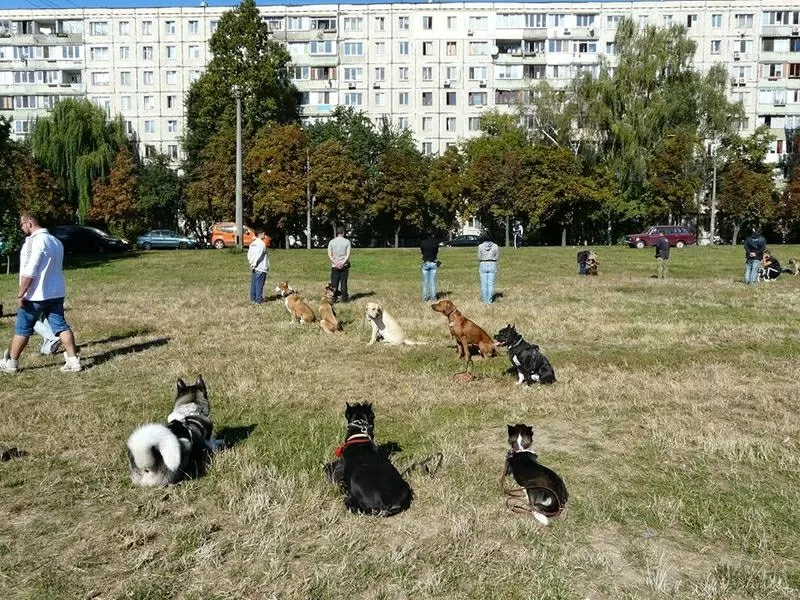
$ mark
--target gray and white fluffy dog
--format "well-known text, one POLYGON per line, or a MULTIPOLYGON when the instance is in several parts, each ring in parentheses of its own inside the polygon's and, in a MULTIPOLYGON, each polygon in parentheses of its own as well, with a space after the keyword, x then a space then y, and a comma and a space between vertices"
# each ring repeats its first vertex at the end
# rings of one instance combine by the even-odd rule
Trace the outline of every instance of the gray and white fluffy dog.
POLYGON ((211 408, 206 385, 201 375, 193 385, 186 385, 182 379, 177 380, 176 397, 173 410, 168 417, 166 425, 150 423, 134 429, 127 442, 130 472, 133 485, 148 487, 164 486, 177 483, 183 479, 202 475, 208 463, 210 453, 219 448, 222 443, 212 437, 213 425, 209 415, 211 408))

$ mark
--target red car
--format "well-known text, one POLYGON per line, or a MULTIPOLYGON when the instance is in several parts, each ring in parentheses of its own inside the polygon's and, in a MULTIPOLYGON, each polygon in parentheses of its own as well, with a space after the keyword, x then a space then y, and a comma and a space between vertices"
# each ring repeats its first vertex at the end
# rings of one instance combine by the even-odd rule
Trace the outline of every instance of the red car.
POLYGON ((629 247, 642 248, 649 246, 654 246, 656 241, 663 233, 669 242, 670 246, 681 248, 688 244, 696 244, 696 237, 687 227, 679 226, 653 226, 643 233, 633 234, 624 236, 629 247))

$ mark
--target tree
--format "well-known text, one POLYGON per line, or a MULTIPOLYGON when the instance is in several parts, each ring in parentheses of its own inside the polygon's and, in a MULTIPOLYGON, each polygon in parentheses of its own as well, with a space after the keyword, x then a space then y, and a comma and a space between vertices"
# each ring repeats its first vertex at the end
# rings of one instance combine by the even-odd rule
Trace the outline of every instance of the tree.
POLYGON ((351 223, 361 217, 365 206, 366 182, 366 172, 354 162, 338 141, 331 139, 318 145, 311 154, 309 172, 311 192, 316 200, 316 213, 330 223, 333 236, 337 223, 351 223))
POLYGON ((186 186, 186 215, 197 232, 204 235, 208 233, 207 229, 213 222, 233 220, 235 208, 235 131, 230 127, 219 130, 202 150, 199 162, 195 168, 192 180, 186 186))
POLYGON ((103 111, 88 100, 65 99, 56 103, 49 117, 37 117, 30 137, 32 150, 38 161, 47 168, 65 192, 69 204, 75 210, 79 222, 83 223, 91 206, 91 191, 94 180, 106 176, 118 151, 128 145, 121 119, 107 122, 103 111))
POLYGON ((296 121, 298 116, 295 99, 296 91, 289 78, 290 57, 285 47, 272 39, 268 24, 262 19, 255 0, 242 0, 239 6, 223 14, 209 43, 209 49, 213 57, 204 73, 190 88, 186 103, 186 132, 184 143, 189 170, 193 170, 209 140, 222 128, 235 126, 235 109, 234 88, 241 89, 243 112, 243 129, 246 136, 253 136, 262 125, 269 122, 287 123, 296 121))
POLYGON ((124 148, 118 152, 107 180, 97 178, 93 185, 93 204, 88 213, 90 219, 103 221, 112 231, 121 232, 128 237, 137 232, 141 227, 139 208, 137 202, 137 179, 135 174, 136 164, 133 155, 128 149, 124 148))
POLYGON ((426 193, 426 201, 432 212, 432 227, 437 230, 451 231, 456 227, 458 217, 468 217, 470 211, 468 200, 469 190, 465 178, 467 166, 466 156, 455 147, 449 147, 444 154, 434 158, 431 162, 426 193))
POLYGON ((138 172, 138 188, 137 207, 147 227, 176 228, 178 224, 178 219, 185 211, 183 196, 184 180, 170 165, 170 158, 163 154, 158 154, 142 163, 138 172))
POLYGON ((696 206, 696 198, 703 185, 703 164, 696 159, 703 154, 702 144, 694 130, 683 128, 661 140, 654 152, 650 170, 649 188, 650 196, 650 220, 661 220, 666 216, 668 223, 678 222, 696 206))
POLYGON ((800 161, 794 165, 791 178, 788 183, 781 196, 776 212, 778 219, 778 227, 783 239, 784 244, 791 231, 796 230, 800 224, 800 161))

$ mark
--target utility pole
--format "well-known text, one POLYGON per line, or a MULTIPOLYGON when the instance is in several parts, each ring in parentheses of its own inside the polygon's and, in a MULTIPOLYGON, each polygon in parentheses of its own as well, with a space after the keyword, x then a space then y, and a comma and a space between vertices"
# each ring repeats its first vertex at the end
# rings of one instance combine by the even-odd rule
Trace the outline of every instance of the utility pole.
POLYGON ((235 227, 236 247, 241 250, 243 247, 243 215, 242 192, 242 137, 241 114, 241 89, 237 84, 233 89, 236 102, 236 181, 235 185, 236 207, 235 227))
POLYGON ((312 214, 313 202, 311 194, 310 177, 310 155, 308 147, 306 153, 306 183, 307 205, 306 225, 307 243, 307 249, 312 249, 312 214))
POLYGON ((716 199, 717 177, 717 160, 716 149, 712 142, 712 159, 713 165, 712 188, 710 216, 710 226, 711 244, 713 247, 715 241, 716 215, 716 199))

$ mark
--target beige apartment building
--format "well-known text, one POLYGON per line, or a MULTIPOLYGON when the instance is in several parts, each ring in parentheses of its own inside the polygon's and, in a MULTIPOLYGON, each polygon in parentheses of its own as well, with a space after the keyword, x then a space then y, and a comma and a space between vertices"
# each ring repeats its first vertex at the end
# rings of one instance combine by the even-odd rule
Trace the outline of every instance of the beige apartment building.
MULTIPOLYGON (((337 105, 353 106, 375 119, 386 116, 398 127, 410 129, 421 151, 432 154, 477 134, 479 118, 487 108, 512 112, 534 82, 545 80, 556 86, 565 84, 581 71, 596 72, 601 54, 613 58, 615 29, 622 18, 631 17, 639 26, 682 24, 697 43, 696 66, 702 70, 719 61, 729 70, 729 98, 743 101, 746 116, 741 128, 746 132, 766 123, 776 136, 769 158, 776 161, 787 151, 787 137, 800 127, 800 8, 787 0, 672 1, 621 2, 442 2, 438 3, 261 5, 261 15, 292 57, 292 75, 304 119, 327 118, 337 105)), ((0 114, 12 119, 14 135, 26 136, 35 117, 46 114, 59 97, 86 97, 111 115, 122 114, 128 132, 139 141, 141 154, 164 152, 177 161, 182 157, 180 141, 184 126, 184 98, 192 82, 200 76, 211 57, 207 45, 226 7, 207 7, 79 9, 73 0, 66 9, 0 9, 0 114)))

